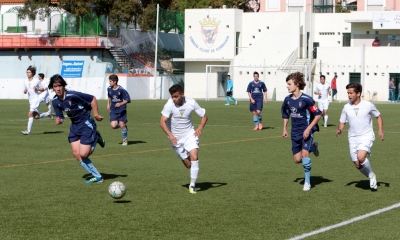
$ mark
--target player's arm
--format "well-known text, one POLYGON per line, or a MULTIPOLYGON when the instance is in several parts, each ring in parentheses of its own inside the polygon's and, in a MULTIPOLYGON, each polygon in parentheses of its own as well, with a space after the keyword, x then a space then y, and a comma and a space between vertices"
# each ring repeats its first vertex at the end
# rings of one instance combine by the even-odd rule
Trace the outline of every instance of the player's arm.
POLYGON ((306 139, 308 138, 312 128, 317 124, 320 119, 322 115, 322 112, 317 109, 314 104, 314 101, 309 108, 309 109, 314 116, 314 118, 313 120, 305 130, 303 133, 303 138, 306 139))
POLYGON ((287 118, 283 118, 283 131, 282 135, 284 138, 288 138, 287 127, 287 126, 289 119, 287 118))
POLYGON ((248 95, 251 102, 253 105, 255 102, 255 101, 252 97, 252 96, 251 92, 248 92, 248 95))
POLYGON ((383 120, 380 114, 376 119, 377 119, 378 127, 379 131, 378 129, 378 134, 381 138, 381 142, 382 141, 384 140, 383 125, 383 120))
POLYGON ((94 118, 98 121, 102 121, 104 117, 103 118, 100 114, 99 116, 98 107, 97 100, 95 96, 93 96, 93 98, 91 102, 91 106, 93 111, 94 118))
POLYGON ((267 103, 268 101, 267 96, 267 92, 266 91, 263 93, 264 97, 264 102, 267 103))
POLYGON ((55 121, 56 125, 58 125, 62 124, 64 120, 64 116, 61 109, 57 106, 57 104, 53 99, 52 103, 53 107, 56 117, 55 121))
POLYGON ((110 96, 107 100, 107 107, 106 107, 109 112, 110 112, 110 104, 111 100, 110 96))
POLYGON ((166 122, 168 119, 168 117, 167 117, 163 115, 162 114, 160 121, 160 126, 162 129, 167 135, 174 146, 178 145, 177 144, 177 140, 173 134, 172 134, 167 125, 166 122))
POLYGON ((198 127, 195 131, 195 136, 200 137, 200 136, 202 132, 202 130, 205 126, 208 120, 208 118, 206 114, 204 114, 198 127))
POLYGON ((341 134, 345 126, 345 123, 341 122, 339 122, 338 130, 336 132, 336 137, 339 137, 341 134))

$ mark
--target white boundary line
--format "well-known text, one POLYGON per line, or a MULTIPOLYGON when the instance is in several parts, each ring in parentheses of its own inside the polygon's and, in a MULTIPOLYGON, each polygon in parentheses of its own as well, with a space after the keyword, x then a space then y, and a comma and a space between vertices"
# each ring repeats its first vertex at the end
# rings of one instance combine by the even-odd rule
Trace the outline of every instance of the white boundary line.
POLYGON ((369 217, 380 214, 381 213, 400 207, 400 203, 398 203, 391 206, 374 211, 375 212, 368 213, 364 215, 350 219, 337 224, 322 228, 318 230, 300 235, 289 239, 290 240, 298 240, 321 233, 337 228, 350 224, 357 221, 362 220, 369 217))

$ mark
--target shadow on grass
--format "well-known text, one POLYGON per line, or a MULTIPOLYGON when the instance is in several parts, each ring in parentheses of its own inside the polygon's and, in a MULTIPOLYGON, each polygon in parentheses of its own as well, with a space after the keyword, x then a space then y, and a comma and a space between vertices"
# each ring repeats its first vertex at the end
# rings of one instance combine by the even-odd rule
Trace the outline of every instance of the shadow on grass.
MULTIPOLYGON (((310 179, 312 188, 313 187, 314 187, 323 183, 332 182, 332 180, 324 178, 325 177, 319 176, 311 176, 310 179)), ((303 178, 297 178, 292 182, 298 182, 302 185, 304 185, 305 179, 303 178)))
MULTIPOLYGON (((355 181, 347 183, 345 186, 349 186, 353 185, 358 188, 365 190, 377 191, 370 188, 370 184, 369 180, 361 180, 359 181, 355 181)), ((385 182, 377 182, 377 186, 380 187, 378 186, 390 187, 390 184, 385 182)))
POLYGON ((265 126, 267 127, 264 127, 260 130, 271 129, 275 129, 275 127, 271 127, 265 126))
MULTIPOLYGON (((115 178, 123 177, 127 177, 128 175, 111 174, 105 173, 101 173, 102 176, 104 180, 117 179, 115 178)), ((81 177, 87 180, 91 178, 93 176, 90 174, 86 174, 81 177)))
POLYGON ((327 124, 327 127, 333 127, 338 125, 332 124, 327 124))
POLYGON ((121 204, 131 203, 133 201, 129 200, 115 200, 114 203, 121 204))
MULTIPOLYGON (((135 144, 146 143, 148 142, 142 141, 128 141, 128 145, 135 144)), ((122 144, 122 143, 123 142, 119 143, 122 144)))
POLYGON ((64 131, 54 131, 50 132, 45 132, 42 134, 57 134, 64 133, 64 131))
MULTIPOLYGON (((205 191, 211 188, 215 188, 227 185, 227 183, 215 182, 198 182, 200 183, 196 183, 196 187, 197 191, 205 191)), ((181 186, 187 188, 189 187, 189 184, 186 184, 184 185, 181 186)))

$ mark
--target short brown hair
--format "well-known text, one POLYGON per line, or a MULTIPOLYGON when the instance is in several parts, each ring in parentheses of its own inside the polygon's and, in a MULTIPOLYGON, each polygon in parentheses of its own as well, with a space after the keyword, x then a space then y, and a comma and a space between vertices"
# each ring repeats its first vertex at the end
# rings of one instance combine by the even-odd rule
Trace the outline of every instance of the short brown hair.
POLYGON ((303 90, 306 85, 305 81, 304 80, 304 74, 300 72, 296 72, 294 73, 293 73, 287 76, 286 81, 286 82, 292 79, 293 80, 295 85, 298 85, 299 89, 302 90, 303 90))

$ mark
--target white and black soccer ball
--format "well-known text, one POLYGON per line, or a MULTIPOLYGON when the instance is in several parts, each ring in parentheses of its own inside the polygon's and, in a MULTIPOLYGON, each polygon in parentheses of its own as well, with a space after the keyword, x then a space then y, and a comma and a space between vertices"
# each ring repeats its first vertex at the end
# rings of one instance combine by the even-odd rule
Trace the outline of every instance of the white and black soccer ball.
POLYGON ((116 181, 109 185, 108 191, 110 196, 115 199, 120 199, 124 196, 126 192, 126 188, 125 186, 122 182, 116 181))

